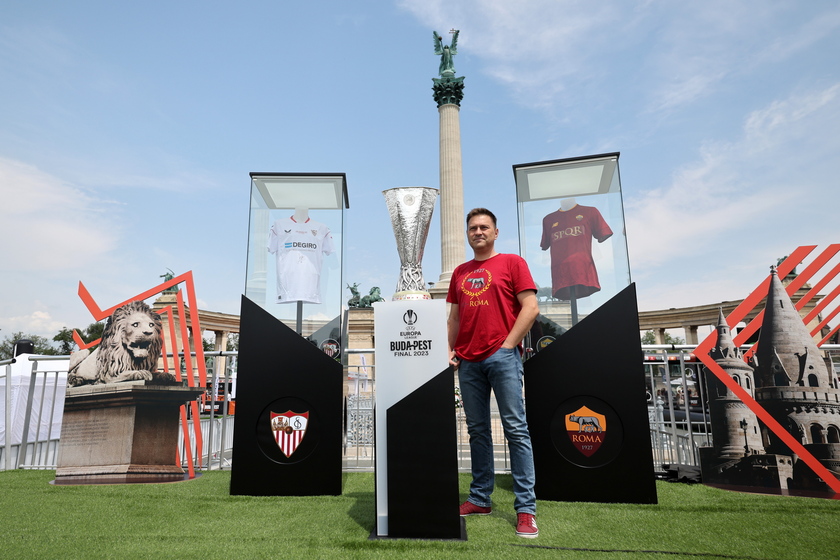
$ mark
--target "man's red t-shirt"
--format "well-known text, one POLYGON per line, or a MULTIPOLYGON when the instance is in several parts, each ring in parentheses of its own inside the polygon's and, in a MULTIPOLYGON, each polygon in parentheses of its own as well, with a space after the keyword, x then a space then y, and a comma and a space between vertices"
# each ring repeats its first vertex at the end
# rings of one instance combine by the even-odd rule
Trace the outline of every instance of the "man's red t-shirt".
POLYGON ((520 292, 537 289, 526 263, 520 256, 512 254, 498 254, 484 261, 472 260, 458 266, 453 273, 449 287, 447 302, 458 305, 460 322, 458 335, 453 349, 459 358, 468 361, 480 361, 486 359, 499 349, 512 329, 521 308, 517 296, 520 292))

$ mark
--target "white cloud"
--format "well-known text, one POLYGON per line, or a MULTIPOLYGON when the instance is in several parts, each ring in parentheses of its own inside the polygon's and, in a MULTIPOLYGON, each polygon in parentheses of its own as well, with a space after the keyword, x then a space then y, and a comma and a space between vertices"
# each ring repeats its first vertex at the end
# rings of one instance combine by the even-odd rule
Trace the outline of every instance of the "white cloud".
MULTIPOLYGON (((833 104, 833 117, 837 116, 837 103, 840 92, 840 84, 836 84, 825 89, 801 94, 796 94, 787 99, 775 101, 768 106, 753 112, 747 117, 745 125, 745 139, 744 144, 752 151, 764 151, 776 143, 787 139, 786 131, 792 130, 796 131, 799 124, 813 114, 824 110, 831 113, 833 104)), ((808 130, 815 130, 809 126, 808 130)))
POLYGON ((21 332, 25 334, 52 337, 66 325, 55 319, 46 311, 35 311, 30 314, 16 317, 0 318, 0 326, 2 324, 3 336, 10 336, 15 332, 21 332))
POLYGON ((682 3, 663 10, 661 5, 644 14, 641 28, 653 46, 647 53, 647 75, 639 76, 649 88, 647 111, 651 113, 668 113, 675 109, 689 107, 692 103, 733 87, 731 82, 742 79, 754 79, 757 72, 776 72, 780 64, 834 33, 840 25, 840 9, 813 4, 804 10, 799 2, 775 1, 682 3))
POLYGON ((840 7, 835 7, 831 10, 821 12, 790 33, 772 38, 768 45, 757 54, 759 60, 763 61, 785 59, 812 46, 837 32, 840 27, 840 7))
POLYGON ((799 245, 837 243, 836 214, 837 194, 834 164, 840 145, 840 83, 819 90, 799 93, 772 102, 745 115, 739 138, 707 144, 694 162, 675 171, 669 184, 627 200, 628 234, 634 276, 648 280, 648 291, 655 294, 648 305, 676 306, 678 301, 700 303, 714 291, 717 299, 735 299, 744 295, 750 280, 745 283, 744 266, 748 263, 770 264, 799 245), (670 288, 656 284, 664 269, 679 262, 685 263, 687 281, 670 288))
POLYGON ((625 99, 629 110, 633 110, 631 96, 640 95, 644 113, 669 114, 725 89, 732 76, 744 76, 759 67, 778 63, 832 35, 840 25, 840 9, 813 5, 804 11, 799 3, 785 0, 773 2, 755 0, 735 3, 722 0, 699 3, 628 3, 617 1, 587 2, 568 0, 401 0, 398 4, 428 26, 447 31, 451 26, 463 30, 459 42, 465 52, 484 61, 483 71, 509 87, 516 101, 551 114, 589 101, 603 89, 613 89, 625 99))
MULTIPOLYGON (((602 71, 590 63, 593 54, 610 45, 615 36, 609 30, 623 19, 632 19, 623 8, 605 3, 588 3, 585 9, 579 9, 580 3, 573 0, 521 0, 514 2, 503 0, 401 0, 399 5, 414 15, 424 24, 437 29, 447 38, 443 32, 452 28, 460 29, 459 50, 487 61, 483 71, 510 87, 515 95, 522 103, 548 109, 558 98, 559 93, 568 90, 572 79, 578 82, 602 71)), ((459 62, 456 57, 456 70, 459 62)))
POLYGON ((0 257, 8 269, 38 271, 81 268, 101 258, 115 247, 118 240, 118 229, 105 211, 107 204, 78 188, 33 166, 0 157, 0 198, 4 201, 0 212, 0 236, 4 241, 0 250, 0 257))

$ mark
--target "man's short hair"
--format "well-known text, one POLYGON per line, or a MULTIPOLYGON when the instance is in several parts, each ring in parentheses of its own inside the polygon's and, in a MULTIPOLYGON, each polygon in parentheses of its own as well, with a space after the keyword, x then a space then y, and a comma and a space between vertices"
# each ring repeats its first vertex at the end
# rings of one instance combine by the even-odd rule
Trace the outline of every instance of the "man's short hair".
POLYGON ((496 216, 489 210, 485 208, 475 208, 470 210, 466 217, 466 221, 467 227, 469 227, 469 223, 472 217, 479 215, 485 215, 491 218, 495 227, 497 227, 497 223, 496 216))

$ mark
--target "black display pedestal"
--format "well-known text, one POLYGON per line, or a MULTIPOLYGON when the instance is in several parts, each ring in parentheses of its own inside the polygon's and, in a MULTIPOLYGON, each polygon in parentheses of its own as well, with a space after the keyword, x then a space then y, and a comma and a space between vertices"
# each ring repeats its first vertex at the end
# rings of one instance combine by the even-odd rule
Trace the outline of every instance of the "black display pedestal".
MULTIPOLYGON (((450 367, 387 409, 387 454, 388 538, 430 539, 435 540, 466 540, 464 524, 458 513, 459 500, 456 432, 453 394, 454 370, 450 367)), ((384 538, 377 536, 375 528, 370 538, 384 538)))
POLYGON ((635 285, 631 284, 525 363, 525 389, 528 422, 532 440, 536 473, 536 494, 538 499, 560 501, 584 501, 614 503, 657 503, 640 341, 635 285))
MULTIPOLYGON (((342 420, 343 372, 341 364, 327 355, 243 295, 241 307, 240 344, 230 494, 235 495, 289 496, 324 495, 340 495, 342 490, 342 420), (306 430, 293 452, 287 456, 277 442, 272 417, 285 414, 306 419, 306 430)), ((281 417, 273 420, 294 425, 295 420, 288 421, 281 417)), ((292 425, 287 433, 293 435, 292 425)))

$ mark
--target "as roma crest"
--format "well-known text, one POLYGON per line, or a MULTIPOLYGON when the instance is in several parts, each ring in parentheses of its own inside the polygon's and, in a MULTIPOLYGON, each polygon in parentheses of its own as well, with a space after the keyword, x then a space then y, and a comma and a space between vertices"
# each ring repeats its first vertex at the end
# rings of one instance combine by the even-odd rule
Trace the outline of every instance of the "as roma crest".
POLYGON ((569 438, 576 449, 586 457, 592 456, 601 446, 605 440, 607 427, 605 416, 594 411, 586 406, 583 406, 574 412, 565 416, 566 430, 569 438))
POLYGON ((553 342, 555 341, 555 337, 547 335, 540 338, 537 342, 536 348, 537 352, 541 351, 547 347, 553 342))
POLYGON ((283 413, 270 412, 270 418, 271 428, 276 442, 279 448, 287 458, 291 457, 305 436, 309 420, 309 411, 300 413, 289 410, 283 413))

